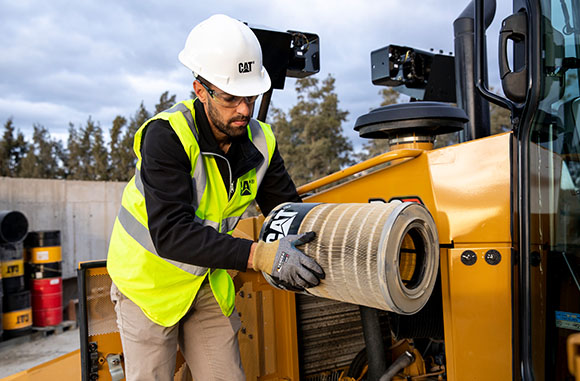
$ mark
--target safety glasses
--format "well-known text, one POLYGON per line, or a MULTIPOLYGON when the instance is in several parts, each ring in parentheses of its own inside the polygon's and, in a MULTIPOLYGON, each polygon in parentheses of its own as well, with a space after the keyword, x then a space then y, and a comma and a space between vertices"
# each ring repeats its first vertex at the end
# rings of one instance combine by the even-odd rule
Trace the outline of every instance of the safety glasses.
POLYGON ((254 103, 258 97, 258 95, 252 96, 242 97, 238 96, 234 96, 224 92, 218 92, 209 88, 207 84, 198 79, 197 80, 205 89, 211 97, 213 99, 220 105, 227 108, 234 108, 240 105, 243 100, 249 105, 254 103))

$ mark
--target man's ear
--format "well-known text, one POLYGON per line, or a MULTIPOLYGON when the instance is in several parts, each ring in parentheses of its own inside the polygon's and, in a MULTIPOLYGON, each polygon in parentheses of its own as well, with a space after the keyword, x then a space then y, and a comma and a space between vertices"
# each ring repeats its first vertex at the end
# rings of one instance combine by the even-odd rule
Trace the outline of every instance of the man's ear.
POLYGON ((208 94, 204 87, 203 87, 197 80, 193 82, 193 86, 194 92, 199 100, 203 103, 205 104, 207 101, 207 96, 208 94))

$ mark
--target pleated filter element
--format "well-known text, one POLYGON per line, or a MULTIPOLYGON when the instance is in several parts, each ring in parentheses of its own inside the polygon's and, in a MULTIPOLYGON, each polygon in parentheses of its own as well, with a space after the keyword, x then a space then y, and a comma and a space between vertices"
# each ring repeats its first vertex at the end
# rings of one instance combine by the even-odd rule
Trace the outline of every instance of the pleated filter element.
MULTIPOLYGON (((428 210, 422 204, 393 202, 392 203, 346 204, 327 204, 289 203, 281 205, 271 212, 262 227, 261 238, 267 242, 273 241, 287 235, 314 231, 317 235, 315 240, 299 247, 304 253, 317 261, 325 271, 326 277, 318 286, 298 291, 311 295, 395 312, 401 314, 413 314, 419 311, 427 302, 435 284, 439 262, 438 236, 435 224, 428 210)), ((292 289, 274 277, 264 274, 269 283, 278 288, 292 289)))

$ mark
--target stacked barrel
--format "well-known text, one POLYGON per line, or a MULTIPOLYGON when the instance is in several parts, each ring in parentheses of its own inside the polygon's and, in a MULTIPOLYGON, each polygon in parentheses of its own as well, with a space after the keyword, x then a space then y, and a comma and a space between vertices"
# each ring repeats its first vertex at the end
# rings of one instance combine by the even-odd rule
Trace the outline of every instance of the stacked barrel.
POLYGON ((34 326, 41 327, 59 325, 62 321, 62 259, 60 231, 37 231, 29 233, 24 242, 27 254, 27 263, 30 280, 30 287, 32 298, 32 311, 34 326))
POLYGON ((26 282, 24 274, 23 247, 23 240, 28 230, 28 222, 25 216, 17 211, 0 211, 0 254, 2 279, 0 291, 0 297, 2 301, 1 325, 3 333, 2 338, 12 338, 30 333, 32 326, 32 318, 30 292, 26 287, 26 282))

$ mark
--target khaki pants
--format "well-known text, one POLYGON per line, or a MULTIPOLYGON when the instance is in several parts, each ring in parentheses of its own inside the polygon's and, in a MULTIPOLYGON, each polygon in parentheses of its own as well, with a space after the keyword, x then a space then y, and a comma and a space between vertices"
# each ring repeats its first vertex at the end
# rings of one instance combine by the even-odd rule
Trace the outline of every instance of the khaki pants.
POLYGON ((190 310, 177 324, 171 327, 164 327, 156 324, 146 317, 140 308, 120 292, 113 283, 111 289, 111 298, 114 304, 124 353, 125 375, 127 381, 138 380, 173 380, 176 362, 176 353, 178 344, 195 381, 229 380, 245 380, 241 362, 237 337, 237 333, 241 325, 239 315, 235 309, 230 317, 224 316, 212 292, 207 280, 200 289, 190 310))

